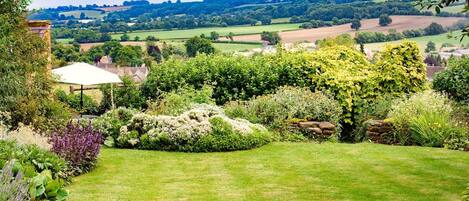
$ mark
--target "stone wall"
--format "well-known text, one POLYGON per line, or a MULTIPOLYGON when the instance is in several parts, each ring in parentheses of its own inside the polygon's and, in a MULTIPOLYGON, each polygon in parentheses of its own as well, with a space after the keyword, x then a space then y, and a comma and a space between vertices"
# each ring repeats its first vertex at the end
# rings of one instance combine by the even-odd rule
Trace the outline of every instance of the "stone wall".
POLYGON ((366 138, 372 141, 373 142, 383 144, 394 144, 392 136, 393 134, 393 128, 392 123, 381 120, 369 120, 365 122, 366 134, 366 138))
POLYGON ((336 134, 337 130, 335 125, 329 122, 306 121, 305 121, 301 122, 298 122, 292 123, 290 127, 290 131, 296 132, 300 132, 306 134, 308 138, 309 137, 315 139, 326 139, 336 134))

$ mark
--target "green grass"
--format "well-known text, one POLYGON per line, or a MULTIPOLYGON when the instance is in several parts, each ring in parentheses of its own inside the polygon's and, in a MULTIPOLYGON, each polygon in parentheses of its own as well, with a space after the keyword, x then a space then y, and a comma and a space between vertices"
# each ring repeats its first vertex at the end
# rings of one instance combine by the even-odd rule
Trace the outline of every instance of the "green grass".
MULTIPOLYGON (((180 39, 189 38, 203 34, 209 36, 210 32, 214 31, 218 32, 222 36, 228 35, 228 33, 232 32, 236 35, 249 34, 255 34, 260 33, 264 31, 281 31, 298 30, 300 25, 301 24, 272 24, 274 25, 256 26, 238 26, 222 27, 202 28, 182 30, 160 31, 151 31, 133 32, 127 34, 132 38, 138 36, 143 39, 150 35, 155 36, 160 39, 180 39)), ((114 34, 111 36, 115 39, 120 39, 121 34, 114 34)))
POLYGON ((272 19, 272 23, 276 24, 283 23, 288 23, 290 22, 290 18, 288 17, 286 18, 280 18, 272 19))
POLYGON ((263 46, 260 44, 245 44, 227 43, 213 43, 213 45, 216 49, 222 51, 220 52, 229 53, 239 51, 246 51, 251 50, 256 48, 260 48, 263 46))
MULTIPOLYGON (((406 39, 408 40, 417 42, 417 43, 422 51, 426 48, 426 44, 430 41, 433 41, 436 45, 437 48, 440 48, 443 43, 449 43, 455 45, 453 46, 458 46, 465 45, 469 43, 469 38, 465 37, 463 41, 461 43, 459 36, 461 35, 461 31, 457 31, 450 34, 454 37, 448 38, 448 33, 446 33, 438 35, 431 36, 427 36, 412 38, 406 39)), ((402 42, 404 40, 400 40, 398 41, 392 41, 388 42, 376 43, 365 44, 365 48, 375 51, 383 50, 382 49, 385 44, 394 44, 402 42)))
MULTIPOLYGON (((462 12, 464 8, 464 4, 460 4, 460 5, 451 6, 442 8, 441 11, 442 12, 456 13, 460 13, 462 12)), ((425 10, 432 11, 430 12, 436 13, 434 6, 433 8, 427 9, 423 9, 425 10)), ((420 9, 419 7, 418 9, 420 9)))
POLYGON ((74 10, 76 11, 71 11, 59 13, 67 16, 73 16, 78 19, 80 18, 81 13, 83 13, 88 17, 94 19, 100 19, 104 16, 101 11, 91 10, 74 10))
POLYGON ((125 200, 145 201, 150 200, 361 200, 460 200, 460 196, 469 180, 469 153, 434 148, 389 146, 372 144, 338 144, 277 143, 253 150, 225 153, 175 153, 151 151, 107 149, 102 150, 97 168, 92 172, 75 178, 69 187, 71 201, 92 200, 98 201, 125 200))

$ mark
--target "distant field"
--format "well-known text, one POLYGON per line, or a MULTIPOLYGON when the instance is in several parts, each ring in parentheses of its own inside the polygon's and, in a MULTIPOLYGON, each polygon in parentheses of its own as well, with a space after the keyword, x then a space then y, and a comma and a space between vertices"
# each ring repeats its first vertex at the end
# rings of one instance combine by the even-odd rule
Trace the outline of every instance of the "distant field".
POLYGON ((77 10, 75 11, 63 12, 59 14, 62 14, 66 16, 73 16, 78 19, 80 18, 81 13, 84 13, 88 18, 99 19, 103 18, 104 15, 103 15, 101 11, 91 10, 77 10))
MULTIPOLYGON (((443 8, 442 7, 441 12, 458 13, 459 13, 464 10, 464 5, 462 4, 460 5, 452 6, 443 8)), ((436 13, 435 8, 430 8, 432 9, 424 9, 430 11, 434 13, 436 13)))
POLYGON ((112 7, 107 7, 97 8, 100 10, 104 10, 102 11, 109 12, 120 11, 125 10, 130 8, 130 6, 114 6, 112 7))
MULTIPOLYGON (((391 16, 393 23, 385 27, 379 26, 378 19, 367 19, 361 21, 362 27, 359 31, 378 32, 386 32, 392 29, 394 29, 400 32, 405 30, 422 28, 426 27, 433 22, 436 22, 445 26, 449 26, 464 18, 450 17, 421 16, 391 16)), ((313 42, 317 40, 335 36, 346 33, 353 35, 357 32, 351 29, 349 24, 311 29, 305 29, 293 31, 289 31, 280 33, 281 37, 284 42, 292 42, 311 41, 313 42)), ((234 37, 236 41, 260 41, 260 34, 255 34, 251 35, 243 35, 234 37)))
MULTIPOLYGON (((262 45, 260 44, 245 44, 225 43, 213 43, 213 46, 218 50, 224 53, 227 53, 239 51, 244 51, 262 47, 262 45)), ((88 50, 92 47, 97 45, 101 45, 104 43, 87 43, 85 44, 81 44, 81 48, 84 52, 88 50)), ((125 45, 140 46, 145 48, 146 44, 146 43, 142 41, 143 42, 121 42, 121 44, 125 45)), ((184 42, 182 41, 166 41, 167 44, 170 44, 181 48, 184 49, 184 42)), ((161 41, 160 43, 159 41, 158 45, 162 45, 161 41)))
MULTIPOLYGON (((422 51, 426 48, 426 44, 430 41, 433 41, 436 45, 437 49, 440 48, 443 43, 449 43, 454 45, 455 46, 459 46, 463 44, 469 44, 469 38, 466 37, 462 42, 460 42, 460 38, 457 38, 461 35, 461 31, 451 33, 453 37, 449 38, 448 37, 448 33, 432 36, 428 36, 406 39, 417 42, 419 46, 422 51)), ((370 50, 373 51, 378 51, 382 49, 386 44, 394 44, 402 42, 404 40, 401 40, 397 41, 385 42, 379 43, 375 43, 365 44, 365 48, 370 50)))
POLYGON ((272 23, 277 24, 284 23, 288 23, 290 22, 290 18, 288 17, 286 18, 280 18, 272 19, 272 23))
MULTIPOLYGON (((132 38, 138 36, 143 39, 149 36, 155 36, 160 39, 180 39, 189 38, 203 34, 208 35, 213 31, 217 32, 223 36, 228 35, 228 33, 232 32, 236 35, 249 34, 256 34, 260 33, 264 31, 281 31, 298 30, 300 25, 301 24, 272 24, 274 25, 256 26, 240 26, 222 27, 202 28, 182 30, 162 31, 153 31, 137 32, 127 33, 132 38)), ((122 34, 115 34, 111 36, 116 39, 119 39, 122 34)))

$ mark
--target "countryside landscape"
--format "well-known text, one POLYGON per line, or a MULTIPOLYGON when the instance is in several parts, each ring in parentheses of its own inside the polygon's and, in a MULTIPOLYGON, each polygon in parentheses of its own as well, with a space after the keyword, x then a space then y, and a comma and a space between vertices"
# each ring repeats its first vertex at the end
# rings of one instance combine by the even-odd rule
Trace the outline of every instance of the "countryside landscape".
POLYGON ((195 1, 173 0, 115 0, 89 1, 1 0, 0 8, 0 201, 78 201, 231 200, 416 200, 469 201, 469 5, 467 1, 447 0, 428 1, 424 0, 205 0, 195 1))

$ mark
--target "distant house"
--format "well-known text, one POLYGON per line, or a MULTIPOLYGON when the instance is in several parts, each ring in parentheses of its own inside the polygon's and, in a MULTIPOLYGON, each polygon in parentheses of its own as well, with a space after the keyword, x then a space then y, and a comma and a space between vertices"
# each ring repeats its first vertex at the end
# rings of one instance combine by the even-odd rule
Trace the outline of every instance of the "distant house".
POLYGON ((107 56, 105 56, 101 58, 101 60, 95 65, 98 67, 109 72, 115 73, 121 77, 125 76, 129 76, 133 78, 134 81, 140 83, 144 81, 147 77, 149 73, 149 72, 148 68, 144 65, 140 67, 124 67, 116 66, 116 65, 112 63, 112 58, 107 56))

